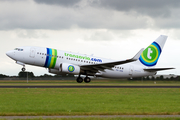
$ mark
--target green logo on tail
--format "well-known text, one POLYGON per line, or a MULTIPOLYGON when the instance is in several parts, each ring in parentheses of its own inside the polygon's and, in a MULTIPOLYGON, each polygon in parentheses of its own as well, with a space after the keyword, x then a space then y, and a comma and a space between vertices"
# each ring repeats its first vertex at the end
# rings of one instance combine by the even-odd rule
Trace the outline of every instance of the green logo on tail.
POLYGON ((156 65, 157 62, 161 52, 161 49, 158 43, 154 42, 144 50, 139 59, 141 63, 145 65, 146 66, 150 66, 148 67, 156 65))

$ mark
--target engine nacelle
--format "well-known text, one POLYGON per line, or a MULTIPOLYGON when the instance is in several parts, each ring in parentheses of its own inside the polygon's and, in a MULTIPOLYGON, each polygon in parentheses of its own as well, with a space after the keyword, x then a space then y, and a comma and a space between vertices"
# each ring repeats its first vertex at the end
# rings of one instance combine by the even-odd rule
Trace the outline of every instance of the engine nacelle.
POLYGON ((80 72, 80 67, 76 65, 65 63, 61 63, 63 64, 60 64, 59 70, 57 69, 49 69, 49 73, 57 74, 61 75, 66 74, 79 74, 80 72))
POLYGON ((60 66, 60 69, 59 70, 64 73, 75 74, 79 74, 80 72, 80 67, 76 65, 66 63, 62 63, 60 66))

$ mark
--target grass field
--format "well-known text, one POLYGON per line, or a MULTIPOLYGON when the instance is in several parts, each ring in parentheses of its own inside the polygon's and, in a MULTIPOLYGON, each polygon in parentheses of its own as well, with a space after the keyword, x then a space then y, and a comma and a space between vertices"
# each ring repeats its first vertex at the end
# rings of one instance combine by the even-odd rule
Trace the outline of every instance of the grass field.
POLYGON ((60 115, 120 115, 124 115, 128 114, 133 115, 139 114, 140 115, 152 115, 150 114, 157 115, 155 114, 164 115, 176 115, 180 114, 180 89, 140 89, 142 88, 136 89, 124 89, 112 88, 108 89, 104 88, 102 89, 96 88, 98 89, 92 89, 88 88, 80 89, 75 88, 75 89, 62 88, 51 89, 47 88, 33 89, 17 89, 0 89, 0 115, 60 115))
MULTIPOLYGON (((94 118, 95 117, 92 117, 88 118, 61 118, 49 119, 49 118, 45 120, 180 120, 180 118, 174 118, 176 117, 172 118, 147 118, 149 117, 143 118, 125 118, 121 117, 113 118, 102 118, 98 117, 94 118)), ((33 118, 33 119, 34 120, 43 120, 45 119, 39 118, 33 118)), ((14 119, 17 120, 23 120, 21 119, 14 119)), ((27 120, 32 120, 32 119, 26 119, 27 120)), ((0 119, 1 120, 6 120, 4 119, 0 119)))
MULTIPOLYGON (((98 117, 94 118, 92 117, 90 118, 62 118, 48 119, 45 120, 180 120, 180 118, 174 118, 176 117, 172 118, 147 118, 149 117, 143 118, 124 118, 120 117, 114 118, 102 118, 98 117)), ((43 120, 45 119, 39 118, 34 118, 33 120, 43 120)), ((33 119, 25 119, 27 120, 31 120, 33 119)), ((23 120, 21 119, 15 119, 18 120, 23 120)))

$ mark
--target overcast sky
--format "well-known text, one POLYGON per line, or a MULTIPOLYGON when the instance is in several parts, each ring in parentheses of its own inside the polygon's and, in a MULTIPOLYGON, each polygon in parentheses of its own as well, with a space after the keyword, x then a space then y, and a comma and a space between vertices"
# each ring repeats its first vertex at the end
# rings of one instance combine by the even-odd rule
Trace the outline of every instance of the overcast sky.
MULTIPOLYGON (((0 54, 1 55, 0 62, 0 74, 15 75, 21 70, 22 66, 18 65, 12 60, 5 55, 6 52, 20 46, 37 46, 54 48, 69 51, 82 53, 106 58, 110 58, 116 60, 120 60, 133 57, 141 48, 145 48, 161 34, 169 36, 158 63, 156 67, 174 67, 177 69, 161 72, 158 74, 180 74, 180 59, 179 55, 180 51, 180 6, 180 1, 174 0, 0 0, 0 39, 1 43, 0 45, 1 49, 0 54)), ((48 73, 45 68, 35 67, 27 65, 26 69, 33 72, 37 75, 48 73)))

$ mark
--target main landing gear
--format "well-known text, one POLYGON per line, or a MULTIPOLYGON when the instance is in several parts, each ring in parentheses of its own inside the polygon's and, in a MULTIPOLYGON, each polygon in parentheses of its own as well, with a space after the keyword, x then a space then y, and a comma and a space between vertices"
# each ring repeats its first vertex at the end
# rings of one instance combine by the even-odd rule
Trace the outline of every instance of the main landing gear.
MULTIPOLYGON (((85 84, 86 83, 89 83, 91 80, 92 79, 86 76, 84 79, 85 84)), ((83 78, 81 78, 80 76, 75 80, 79 83, 82 83, 83 82, 83 78)))
POLYGON ((84 80, 80 77, 79 76, 76 80, 78 83, 82 83, 83 81, 84 80))

